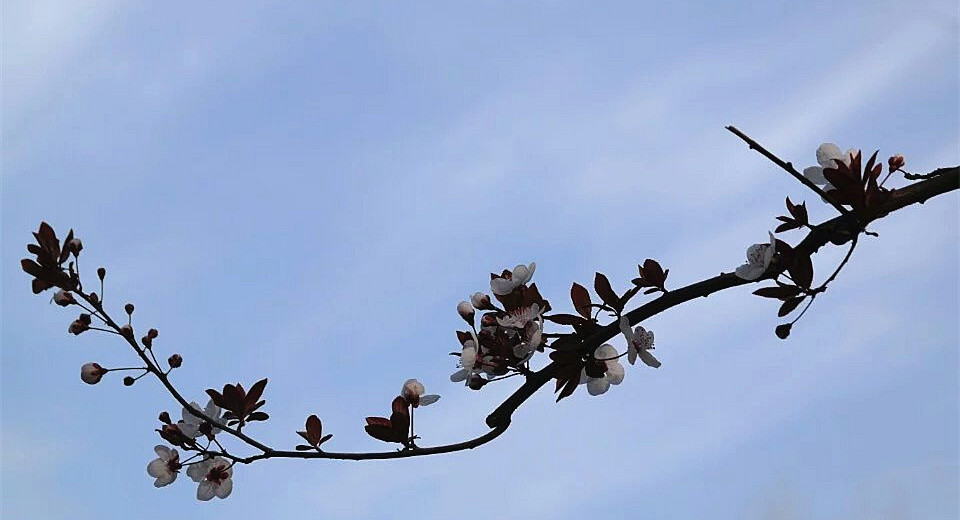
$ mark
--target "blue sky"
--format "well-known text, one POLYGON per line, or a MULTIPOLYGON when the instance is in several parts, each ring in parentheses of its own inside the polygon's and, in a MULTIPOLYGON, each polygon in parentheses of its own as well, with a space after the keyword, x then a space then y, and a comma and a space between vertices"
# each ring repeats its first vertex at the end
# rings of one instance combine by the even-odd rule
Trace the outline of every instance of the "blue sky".
MULTIPOLYGON (((307 414, 317 413, 334 436, 329 449, 365 451, 382 447, 362 433, 363 416, 382 414, 404 380, 415 376, 444 398, 415 419, 426 443, 445 443, 482 433, 484 416, 514 388, 512 380, 471 393, 450 381, 457 301, 487 287, 488 272, 535 260, 537 286, 561 310, 572 281, 587 282, 600 269, 622 290, 647 256, 669 267, 673 286, 697 281, 741 264, 746 245, 763 240, 787 197, 807 201, 814 219, 830 218, 832 211, 722 128, 733 123, 796 165, 812 165, 820 142, 906 155, 909 170, 924 171, 959 163, 958 14, 955 2, 707 2, 672 5, 637 2, 418 2, 393 5, 267 2, 144 3, 46 0, 4 3, 2 22, 2 460, 2 514, 16 518, 293 517, 446 519, 627 517, 783 520, 828 519, 952 519, 958 517, 958 196, 951 193, 874 225, 881 237, 864 240, 849 266, 783 343, 772 335, 776 308, 742 288, 690 303, 644 323, 656 333, 661 370, 628 367, 625 383, 596 399, 581 391, 558 405, 546 390, 521 407, 509 432, 490 445, 470 452, 411 460, 363 463, 274 461, 236 468, 234 494, 227 501, 197 502, 189 478, 157 491, 146 474, 158 411, 178 409, 153 381, 124 388, 114 376, 91 388, 77 378, 81 364, 127 365, 134 355, 108 336, 65 334, 73 315, 32 295, 17 262, 39 221, 76 229, 86 246, 80 261, 89 280, 99 265, 108 267, 107 303, 118 315, 133 300, 137 329, 159 328, 158 351, 185 356, 174 381, 189 398, 202 400, 204 388, 267 377, 268 423, 250 429, 270 445, 292 446, 307 414)), ((834 250, 817 258, 817 273, 829 272, 841 256, 834 250)))

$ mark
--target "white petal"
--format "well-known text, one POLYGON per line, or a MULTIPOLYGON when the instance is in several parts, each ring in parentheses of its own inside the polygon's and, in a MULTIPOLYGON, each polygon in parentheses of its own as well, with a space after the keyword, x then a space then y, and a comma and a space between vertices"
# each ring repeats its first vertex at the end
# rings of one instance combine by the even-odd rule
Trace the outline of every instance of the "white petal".
POLYGON ((617 350, 612 346, 608 344, 602 344, 595 352, 594 357, 597 359, 604 359, 615 358, 618 354, 617 350))
POLYGON ((159 488, 167 485, 173 482, 177 478, 177 473, 170 470, 167 474, 157 477, 154 483, 154 486, 159 488))
POLYGON ((509 280, 502 278, 496 278, 492 279, 490 283, 492 292, 496 295, 505 295, 510 294, 517 285, 513 280, 509 280))
POLYGON ((611 385, 618 385, 623 381, 625 374, 625 370, 622 364, 618 362, 611 362, 607 361, 607 371, 605 375, 611 385))
POLYGON ((216 492, 216 487, 214 483, 208 481, 204 481, 199 484, 197 492, 197 499, 203 501, 208 501, 213 498, 216 492))
POLYGON ((738 267, 735 272, 736 276, 742 279, 750 281, 755 280, 761 276, 765 272, 766 268, 762 265, 750 264, 745 264, 738 267))
POLYGON ((585 368, 583 370, 582 368, 580 379, 578 383, 579 384, 581 385, 587 383, 591 378, 587 376, 585 368))
POLYGON ((453 382, 458 382, 465 381, 468 377, 471 371, 467 369, 462 369, 450 375, 450 380, 453 382))
POLYGON ((606 377, 601 378, 591 378, 587 383, 587 389, 589 394, 594 396, 599 395, 605 393, 609 389, 610 383, 606 377))
POLYGON ((209 461, 202 461, 195 464, 188 465, 186 473, 194 482, 201 482, 205 477, 208 472, 209 461))
POLYGON ((169 460, 170 456, 171 449, 165 446, 161 445, 157 445, 153 448, 155 452, 161 460, 169 460))
POLYGON ((434 403, 439 400, 440 396, 435 394, 428 395, 424 395, 420 397, 419 406, 426 406, 434 403))
POLYGON ((626 316, 622 316, 619 322, 619 326, 622 333, 626 338, 628 342, 632 341, 634 337, 633 331, 631 330, 628 318, 626 316))
POLYGON ((216 405, 211 398, 204 409, 205 414, 209 417, 213 419, 219 419, 220 411, 221 411, 220 407, 216 405))
POLYGON ((823 143, 818 148, 816 152, 817 162, 824 168, 830 167, 831 168, 835 168, 836 164, 832 159, 841 159, 843 156, 839 147, 833 143, 823 143))
POLYGON ((159 458, 153 460, 148 464, 147 468, 147 472, 149 476, 156 478, 160 478, 168 472, 167 465, 166 461, 159 458))
POLYGON ((527 266, 521 265, 517 265, 512 272, 512 276, 515 283, 518 285, 526 283, 529 279, 530 274, 527 266))
POLYGON ((477 352, 475 348, 471 347, 466 347, 461 351, 460 361, 460 365, 465 368, 470 369, 474 368, 476 362, 477 352))
POLYGON ((662 364, 648 351, 643 350, 639 352, 640 359, 647 365, 653 368, 659 368, 662 364))
POLYGON ((827 183, 827 181, 823 173, 823 168, 818 166, 813 167, 808 167, 803 170, 803 175, 808 179, 815 184, 820 185, 827 183))
POLYGON ((637 351, 636 347, 631 343, 628 347, 627 358, 629 363, 632 365, 634 364, 637 358, 637 351))
POLYGON ((222 499, 226 498, 231 494, 233 486, 232 479, 227 479, 221 483, 216 492, 216 496, 222 499))
POLYGON ((524 282, 524 283, 529 282, 532 278, 536 269, 536 262, 532 262, 527 266, 528 270, 527 276, 524 282))

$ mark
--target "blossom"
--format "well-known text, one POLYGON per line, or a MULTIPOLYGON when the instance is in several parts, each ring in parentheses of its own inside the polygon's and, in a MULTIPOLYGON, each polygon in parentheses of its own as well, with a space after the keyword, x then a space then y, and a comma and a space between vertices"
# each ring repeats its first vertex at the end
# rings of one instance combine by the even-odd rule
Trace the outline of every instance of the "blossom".
POLYGON ((105 374, 109 371, 96 363, 85 363, 81 368, 81 378, 83 382, 93 385, 99 382, 104 374, 105 374))
POLYGON ((60 288, 54 295, 53 299, 56 304, 62 306, 67 306, 76 303, 75 299, 71 293, 60 288))
POLYGON ((603 344, 594 352, 594 357, 597 361, 605 364, 605 371, 601 377, 593 377, 587 374, 587 370, 585 367, 581 373, 580 384, 587 383, 587 390, 590 395, 599 395, 604 393, 609 389, 610 385, 618 385, 623 381, 625 374, 624 366, 617 361, 618 353, 614 347, 608 344, 603 344))
POLYGON ((493 294, 502 296, 509 294, 515 289, 521 285, 525 284, 531 280, 536 267, 535 262, 531 262, 528 266, 520 265, 516 266, 509 278, 499 277, 493 278, 490 283, 493 294))
POLYGON ((839 161, 849 165, 851 161, 851 155, 856 154, 857 149, 849 149, 844 155, 836 144, 830 143, 823 143, 818 148, 816 152, 817 161, 820 165, 806 168, 803 171, 804 176, 817 185, 824 186, 827 191, 834 187, 828 182, 823 173, 824 168, 836 168, 838 164, 834 161, 839 161))
POLYGON ((460 301, 457 306, 457 312, 463 319, 469 323, 473 323, 474 318, 475 314, 474 306, 469 302, 465 301, 460 301))
POLYGON ((481 292, 475 292, 471 297, 470 303, 477 309, 484 310, 491 309, 491 301, 489 296, 481 292))
POLYGON ((504 327, 522 329, 530 322, 540 317, 540 309, 538 304, 535 303, 528 307, 520 307, 509 312, 507 316, 503 318, 497 317, 497 322, 500 326, 504 327))
POLYGON ((621 331, 627 340, 628 352, 628 362, 633 365, 638 357, 647 365, 654 368, 658 368, 661 364, 648 350, 653 348, 654 340, 654 333, 639 325, 635 329, 631 330, 629 322, 626 316, 622 316, 619 323, 621 331))
POLYGON ((542 324, 535 321, 530 321, 524 328, 523 332, 525 341, 513 347, 513 351, 515 356, 524 360, 528 359, 539 346, 542 340, 542 324))
POLYGON ((769 232, 770 242, 766 244, 755 244, 750 246, 747 250, 747 263, 737 267, 735 273, 739 278, 750 281, 758 279, 768 268, 775 254, 776 240, 773 234, 769 232))
MULTIPOLYGON (((200 433, 200 427, 205 421, 205 420, 193 414, 188 407, 184 407, 182 411, 182 420, 178 421, 177 426, 184 435, 191 439, 195 439, 200 433)), ((215 420, 219 420, 221 409, 211 399, 203 410, 204 415, 215 420)), ((191 402, 190 407, 198 411, 201 407, 195 402, 191 402)), ((211 434, 219 433, 219 429, 213 427, 211 434)))
POLYGON ((168 485, 176 479, 178 472, 181 467, 179 460, 179 455, 177 451, 162 445, 156 445, 154 450, 158 457, 150 462, 147 467, 147 473, 156 479, 154 483, 154 487, 162 487, 168 485))
POLYGON ((424 385, 415 379, 409 379, 403 385, 401 393, 402 397, 415 408, 419 406, 426 406, 439 400, 440 396, 434 394, 428 395, 424 395, 425 389, 424 385))
POLYGON ((207 501, 215 496, 222 499, 228 497, 232 490, 232 465, 225 459, 221 457, 212 457, 193 464, 187 469, 187 473, 194 481, 199 483, 197 494, 198 500, 207 501))
POLYGON ((476 340, 472 339, 466 341, 463 345, 462 351, 460 357, 459 365, 461 369, 451 375, 449 379, 453 382, 467 381, 468 385, 471 376, 477 372, 476 367, 478 357, 477 344, 476 340))

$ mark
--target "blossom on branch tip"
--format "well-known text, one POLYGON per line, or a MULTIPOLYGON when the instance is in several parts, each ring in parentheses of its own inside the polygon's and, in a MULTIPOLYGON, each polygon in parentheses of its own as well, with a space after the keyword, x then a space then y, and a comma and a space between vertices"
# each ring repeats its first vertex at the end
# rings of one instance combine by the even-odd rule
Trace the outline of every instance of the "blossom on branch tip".
POLYGON ((81 368, 81 378, 83 382, 93 385, 97 383, 102 379, 100 378, 109 371, 98 364, 93 362, 84 364, 81 368))
POLYGON ((475 310, 473 305, 469 302, 465 301, 460 301, 457 306, 457 311, 460 316, 469 324, 473 324, 475 315, 475 310))
POLYGON ((53 298, 54 302, 58 305, 62 306, 66 306, 77 303, 71 292, 60 289, 55 294, 53 298))
POLYGON ((816 152, 816 156, 819 166, 814 166, 803 169, 804 176, 818 186, 823 186, 827 191, 834 188, 827 180, 822 171, 826 168, 836 168, 838 164, 834 161, 839 161, 845 164, 849 165, 851 161, 851 156, 857 153, 857 149, 850 149, 844 154, 836 144, 832 143, 823 143, 818 148, 816 152))
POLYGON ((434 394, 424 395, 425 389, 424 385, 415 379, 409 379, 404 384, 402 388, 401 395, 405 400, 415 408, 429 405, 439 400, 440 396, 434 394))
POLYGON ((628 349, 627 353, 628 361, 632 366, 638 357, 647 365, 654 368, 659 368, 661 364, 648 350, 652 349, 654 344, 654 333, 638 325, 635 329, 631 329, 627 316, 622 316, 619 323, 621 331, 627 340, 628 349))
POLYGON ((489 296, 481 292, 475 292, 471 297, 470 302, 474 308, 481 310, 488 310, 492 309, 491 301, 489 296))
POLYGON ((180 469, 182 467, 179 461, 179 455, 177 451, 162 445, 156 445, 154 450, 158 457, 150 462, 147 467, 147 474, 156 479, 154 483, 154 487, 162 487, 171 483, 175 480, 180 469))
POLYGON ((609 389, 610 385, 618 385, 623 381, 625 374, 625 370, 621 363, 617 360, 619 354, 614 347, 608 344, 602 344, 594 353, 594 362, 595 366, 588 369, 587 367, 583 368, 581 372, 580 384, 587 384, 587 390, 590 395, 599 395, 604 393, 609 389), (599 370, 595 374, 593 370, 599 370), (602 374, 598 372, 602 370, 602 374))
POLYGON ((770 242, 765 244, 755 244, 750 246, 747 250, 747 263, 737 267, 735 273, 739 278, 750 281, 760 278, 768 268, 775 254, 776 240, 773 234, 769 232, 770 242))
MULTIPOLYGON (((184 407, 182 411, 182 420, 178 421, 177 426, 184 436, 194 439, 200 435, 200 427, 205 421, 205 420, 193 414, 188 407, 184 407)), ((204 414, 211 419, 219 421, 221 409, 211 399, 203 410, 204 414)), ((200 406, 195 402, 189 403, 193 409, 200 410, 200 406)), ((221 431, 217 428, 212 428, 211 435, 215 435, 221 431)))
POLYGON ((511 273, 507 272, 509 277, 496 277, 492 279, 490 283, 493 294, 502 296, 509 294, 518 287, 525 284, 531 280, 535 270, 536 266, 535 262, 531 262, 528 266, 520 265, 516 266, 511 273))

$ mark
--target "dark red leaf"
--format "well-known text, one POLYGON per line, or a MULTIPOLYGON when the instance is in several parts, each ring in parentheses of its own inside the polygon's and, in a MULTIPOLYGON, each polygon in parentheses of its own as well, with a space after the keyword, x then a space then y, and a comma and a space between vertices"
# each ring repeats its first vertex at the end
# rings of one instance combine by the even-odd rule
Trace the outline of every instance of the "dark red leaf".
POLYGON ((583 325, 587 323, 587 320, 577 315, 565 314, 556 314, 544 316, 544 319, 561 325, 567 325, 571 326, 578 325, 583 325))
POLYGON ((573 283, 571 290, 571 296, 572 302, 577 313, 587 319, 591 319, 591 306, 592 302, 588 289, 577 283, 573 283))
POLYGON ((319 418, 315 415, 310 415, 307 419, 305 424, 306 430, 309 436, 308 441, 312 441, 314 444, 322 435, 322 423, 319 418))
POLYGON ((245 395, 245 403, 250 410, 253 404, 257 402, 260 398, 268 381, 267 377, 263 379, 258 381, 251 387, 249 392, 245 395))
POLYGON ((791 285, 784 285, 782 286, 776 286, 760 288, 753 292, 753 294, 763 297, 770 298, 775 298, 783 300, 789 299, 795 297, 800 293, 800 289, 798 287, 791 285))
POLYGON ((266 412, 254 412, 248 415, 246 421, 264 421, 269 419, 269 416, 266 412))
POLYGON ((660 264, 656 261, 648 258, 644 261, 643 268, 643 277, 654 286, 658 287, 662 287, 665 281, 666 275, 660 264))
POLYGON ((619 297, 613 290, 608 279, 604 274, 597 272, 595 276, 595 280, 594 287, 597 294, 603 301, 607 305, 619 311, 623 309, 618 307, 619 303, 619 297))
POLYGON ((798 296, 784 301, 779 309, 778 313, 778 317, 784 317, 795 309, 802 302, 803 302, 806 297, 805 295, 803 296, 798 296))
POLYGON ((332 438, 333 434, 328 434, 321 437, 317 443, 317 447, 318 446, 326 442, 332 438))
POLYGON ((810 255, 797 255, 788 270, 793 281, 798 286, 804 288, 809 288, 813 278, 813 265, 810 255))
POLYGON ((295 450, 301 451, 312 450, 313 448, 312 446, 304 445, 300 444, 295 446, 295 450))

